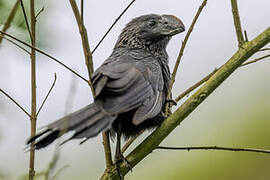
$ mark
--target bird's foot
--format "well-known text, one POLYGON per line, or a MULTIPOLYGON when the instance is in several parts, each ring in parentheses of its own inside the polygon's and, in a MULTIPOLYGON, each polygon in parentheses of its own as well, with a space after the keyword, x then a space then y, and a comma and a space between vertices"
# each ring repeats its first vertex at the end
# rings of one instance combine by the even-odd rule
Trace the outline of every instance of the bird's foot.
POLYGON ((124 176, 121 174, 120 170, 120 166, 121 162, 124 162, 127 167, 128 167, 130 171, 132 171, 132 167, 131 166, 127 160, 123 155, 124 154, 120 153, 119 154, 115 156, 115 164, 118 176, 119 176, 121 180, 124 180, 124 176))
POLYGON ((175 100, 171 99, 167 99, 166 102, 167 103, 169 103, 175 106, 177 105, 177 102, 175 100))

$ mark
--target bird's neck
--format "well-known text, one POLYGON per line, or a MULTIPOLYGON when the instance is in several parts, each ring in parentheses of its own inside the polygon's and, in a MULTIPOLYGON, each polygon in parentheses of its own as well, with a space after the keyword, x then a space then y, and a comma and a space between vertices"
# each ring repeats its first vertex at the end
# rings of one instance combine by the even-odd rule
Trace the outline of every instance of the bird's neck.
POLYGON ((149 52, 154 56, 158 58, 164 59, 168 59, 168 56, 166 50, 167 45, 170 39, 170 37, 165 37, 156 41, 151 41, 143 39, 142 39, 139 37, 133 35, 129 36, 128 36, 125 34, 124 36, 120 36, 114 48, 116 49, 120 48, 124 48, 133 49, 133 48, 137 49, 141 49, 145 50, 149 52))
POLYGON ((171 38, 167 37, 163 39, 156 42, 151 42, 147 47, 146 45, 146 50, 148 51, 156 57, 162 60, 163 61, 165 60, 167 62, 168 57, 166 49, 168 43, 170 39, 171 38))

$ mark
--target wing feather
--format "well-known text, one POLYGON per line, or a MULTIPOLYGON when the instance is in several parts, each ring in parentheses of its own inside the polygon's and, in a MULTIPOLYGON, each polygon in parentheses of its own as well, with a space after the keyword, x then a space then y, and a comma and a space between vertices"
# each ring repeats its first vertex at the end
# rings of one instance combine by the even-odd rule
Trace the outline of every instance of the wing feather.
POLYGON ((119 114, 131 111, 136 109, 132 122, 137 125, 147 119, 155 116, 161 111, 162 107, 162 100, 163 94, 162 90, 159 86, 162 75, 160 68, 161 67, 153 62, 157 61, 148 57, 148 64, 155 64, 151 66, 156 69, 152 70, 144 64, 146 62, 131 60, 124 56, 128 59, 121 59, 116 61, 112 61, 108 62, 102 66, 98 69, 94 78, 95 81, 94 86, 99 95, 96 100, 100 100, 105 111, 111 114, 119 114))

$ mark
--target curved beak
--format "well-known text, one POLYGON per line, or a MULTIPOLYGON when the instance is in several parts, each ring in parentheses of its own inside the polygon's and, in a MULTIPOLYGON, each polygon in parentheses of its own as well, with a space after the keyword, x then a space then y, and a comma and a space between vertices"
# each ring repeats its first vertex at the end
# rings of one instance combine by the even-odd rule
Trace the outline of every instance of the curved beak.
POLYGON ((185 31, 185 27, 183 23, 180 19, 175 16, 171 15, 162 15, 162 19, 163 27, 162 34, 164 35, 173 36, 182 32, 185 31))

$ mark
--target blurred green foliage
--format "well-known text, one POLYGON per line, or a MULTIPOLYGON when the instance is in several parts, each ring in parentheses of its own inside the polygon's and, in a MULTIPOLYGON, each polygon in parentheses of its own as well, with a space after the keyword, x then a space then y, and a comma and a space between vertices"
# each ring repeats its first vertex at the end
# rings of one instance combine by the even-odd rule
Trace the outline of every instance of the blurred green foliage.
POLYGON ((5 179, 6 178, 4 174, 4 172, 3 174, 0 170, 0 179, 5 179))
MULTIPOLYGON (((0 23, 2 26, 5 22, 12 8, 16 2, 16 0, 11 0, 13 1, 7 0, 0 0, 0 23)), ((13 20, 11 24, 11 26, 19 30, 26 31, 27 29, 26 25, 25 24, 23 14, 21 10, 20 5, 17 9, 17 12, 14 19, 13 20)), ((26 12, 28 12, 29 8, 30 7, 26 4, 30 4, 28 3, 24 3, 25 5, 26 12)))
MULTIPOLYGON (((15 34, 13 31, 12 34, 26 42, 30 43, 30 39, 25 21, 22 9, 20 4, 20 2, 13 20, 14 21, 12 21, 8 31, 10 30, 15 31, 20 32, 15 34)), ((11 11, 17 0, 0 0, 0 28, 1 30, 8 17, 11 11)), ((46 28, 43 28, 44 24, 43 22, 38 21, 42 21, 41 17, 42 13, 38 17, 37 21, 40 22, 36 24, 38 30, 36 35, 37 37, 37 46, 41 48, 42 47, 43 48, 48 45, 47 44, 46 38, 44 38, 46 33, 46 28), (43 36, 40 35, 42 34, 43 36)), ((23 0, 24 4, 24 6, 29 25, 30 25, 30 5, 29 1, 25 0, 23 0)), ((43 2, 38 1, 37 0, 35 4, 36 14, 41 10, 43 6, 43 2)))

